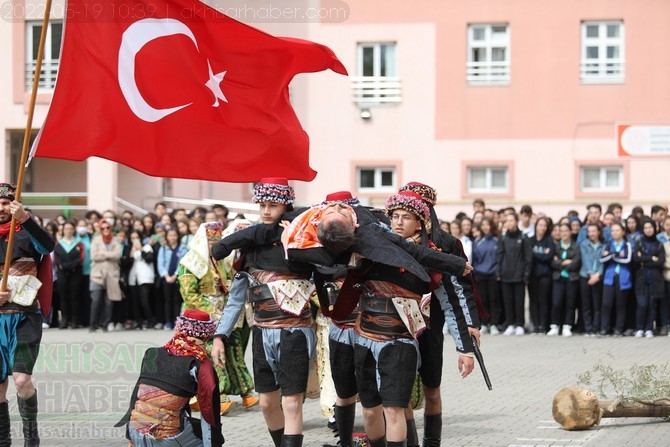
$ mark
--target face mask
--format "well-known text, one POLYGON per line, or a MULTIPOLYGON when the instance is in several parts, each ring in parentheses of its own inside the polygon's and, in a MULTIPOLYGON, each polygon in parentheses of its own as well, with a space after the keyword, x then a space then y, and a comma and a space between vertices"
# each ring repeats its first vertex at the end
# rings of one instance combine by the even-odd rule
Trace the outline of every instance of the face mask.
POLYGON ((113 227, 115 223, 115 219, 113 218, 109 217, 104 219, 113 227))
POLYGON ((81 236, 87 234, 88 230, 86 226, 77 226, 76 229, 77 234, 81 236))

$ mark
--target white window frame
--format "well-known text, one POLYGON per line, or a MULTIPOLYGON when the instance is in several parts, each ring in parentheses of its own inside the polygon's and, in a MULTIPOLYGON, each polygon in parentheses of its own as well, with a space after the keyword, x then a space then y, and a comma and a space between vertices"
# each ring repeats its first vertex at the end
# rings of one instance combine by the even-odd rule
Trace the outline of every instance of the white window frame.
MULTIPOLYGON (((64 25, 62 20, 55 20, 49 22, 47 29, 39 83, 38 86, 38 91, 43 92, 51 92, 54 88, 59 65, 59 58, 52 55, 52 41, 53 37, 52 32, 52 25, 57 24, 61 25, 61 42, 57 44, 60 49, 64 35, 64 25)), ((32 54, 34 45, 33 38, 33 29, 42 27, 42 21, 27 21, 26 24, 25 83, 26 90, 31 90, 34 78, 35 69, 37 61, 36 56, 32 54)))
POLYGON ((478 165, 474 166, 467 166, 466 171, 467 180, 466 187, 468 193, 475 193, 479 194, 484 193, 490 193, 495 194, 508 193, 510 190, 510 171, 509 166, 487 166, 478 165), (483 188, 473 187, 472 182, 472 176, 473 170, 485 170, 486 184, 483 188), (505 181, 505 187, 497 187, 493 186, 493 171, 504 171, 505 181))
POLYGON ((622 83, 625 79, 625 29, 623 20, 613 20, 611 21, 582 21, 581 26, 580 79, 582 83, 622 83), (608 26, 619 26, 619 35, 616 37, 607 37, 608 26), (608 58, 607 53, 608 47, 618 47, 619 51, 619 57, 615 58, 608 58), (587 58, 587 49, 593 47, 598 47, 598 58, 587 58), (598 37, 588 37, 587 32, 588 28, 593 26, 598 26, 598 37))
POLYGON ((366 77, 397 77, 398 73, 397 53, 397 44, 394 42, 362 42, 357 44, 357 76, 366 77), (364 68, 364 50, 372 47, 373 53, 373 75, 365 75, 363 70, 364 68), (386 74, 381 74, 382 64, 382 47, 393 48, 393 57, 391 62, 387 59, 386 63, 393 62, 392 66, 386 66, 386 74))
POLYGON ((398 50, 396 42, 358 42, 357 47, 357 75, 351 77, 354 102, 360 105, 381 104, 396 104, 401 102, 401 83, 398 74, 398 50), (366 49, 372 49, 373 53, 372 74, 364 74, 364 53, 366 49), (382 75, 382 53, 385 47, 392 48, 391 57, 386 57, 386 73, 382 75))
POLYGON ((624 166, 618 165, 608 165, 604 166, 590 165, 582 165, 580 168, 580 191, 586 193, 617 193, 624 192, 625 188, 625 171, 624 166), (587 186, 585 184, 585 178, 586 170, 599 170, 599 186, 595 187, 587 186), (608 170, 609 171, 613 170, 618 170, 618 186, 614 187, 608 187, 606 184, 608 170))
POLYGON ((356 168, 356 183, 357 191, 362 193, 381 192, 394 192, 397 190, 398 178, 397 179, 398 172, 397 167, 393 166, 376 167, 370 166, 360 166, 356 168), (362 171, 374 171, 374 185, 371 187, 363 187, 361 184, 361 175, 362 171), (390 171, 392 175, 392 185, 382 185, 382 174, 390 171))
POLYGON ((510 83, 511 49, 510 26, 506 23, 500 23, 496 24, 468 24, 467 37, 468 47, 466 69, 466 79, 469 85, 506 85, 510 83), (501 61, 492 61, 493 50, 504 48, 505 60, 501 61), (483 49, 486 51, 485 61, 475 61, 473 56, 474 50, 483 49), (505 28, 505 32, 503 36, 493 32, 495 28, 505 28), (475 32, 483 30, 484 34, 483 39, 476 39, 475 32))

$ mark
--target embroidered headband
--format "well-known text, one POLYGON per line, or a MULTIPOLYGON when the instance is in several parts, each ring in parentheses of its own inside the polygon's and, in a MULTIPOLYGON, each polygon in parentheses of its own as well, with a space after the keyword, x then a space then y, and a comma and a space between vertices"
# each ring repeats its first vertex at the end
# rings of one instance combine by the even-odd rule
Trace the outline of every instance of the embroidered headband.
POLYGON ((430 221, 430 212, 428 207, 419 194, 411 191, 401 191, 389 198, 386 203, 387 214, 390 216, 393 210, 402 209, 412 213, 425 224, 430 221))
POLYGON ((16 186, 8 183, 0 183, 0 198, 9 198, 12 202, 15 198, 16 186))
POLYGON ((295 197, 295 193, 293 187, 288 184, 288 180, 284 178, 263 178, 259 183, 254 186, 254 189, 252 201, 255 203, 266 202, 273 202, 288 205, 293 204, 295 197))
POLYGON ((217 325, 211 318, 207 312, 196 310, 186 310, 182 316, 177 317, 175 328, 175 331, 193 337, 203 339, 209 339, 214 335, 217 325))

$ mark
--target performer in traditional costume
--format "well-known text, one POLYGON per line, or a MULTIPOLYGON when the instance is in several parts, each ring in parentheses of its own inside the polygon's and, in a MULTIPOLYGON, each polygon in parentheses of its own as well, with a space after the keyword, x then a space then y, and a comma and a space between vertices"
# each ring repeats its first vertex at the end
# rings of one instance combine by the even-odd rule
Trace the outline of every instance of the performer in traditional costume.
POLYGON ((128 438, 133 447, 221 447, 224 442, 220 420, 219 395, 217 378, 204 345, 213 335, 216 325, 208 313, 196 310, 186 310, 183 315, 178 317, 173 337, 165 346, 146 349, 142 363, 139 377, 131 398, 129 411, 116 426, 126 425, 128 438), (198 397, 202 420, 190 417, 189 399, 194 396, 198 397))
POLYGON ((294 191, 285 178, 265 178, 255 186, 253 201, 259 204, 262 223, 237 232, 223 239, 212 247, 212 254, 215 259, 223 259, 235 249, 241 249, 241 261, 237 272, 244 271, 244 275, 236 278, 232 286, 229 298, 215 336, 212 354, 215 363, 222 364, 226 362, 225 344, 230 343, 231 332, 243 309, 248 294, 254 313, 254 324, 252 341, 255 385, 260 395, 260 405, 275 447, 298 447, 302 445, 303 416, 302 411, 310 364, 316 345, 316 338, 310 303, 310 297, 314 289, 310 281, 311 267, 288 264, 285 260, 283 247, 280 242, 281 227, 276 225, 283 213, 292 209, 294 191), (271 233, 267 239, 266 229, 271 233))
MULTIPOLYGON (((185 310, 199 310, 209 313, 217 324, 224 310, 234 271, 222 260, 216 261, 210 257, 210 246, 220 240, 222 235, 222 225, 219 221, 201 224, 189 245, 189 252, 181 259, 177 274, 177 278, 185 310)), ((238 404, 229 398, 230 394, 242 396, 242 405, 247 408, 258 403, 258 398, 254 392, 254 382, 244 360, 244 351, 248 337, 249 329, 243 329, 243 316, 232 331, 227 348, 228 361, 224 367, 215 366, 219 383, 222 416, 228 413, 238 404)), ((212 340, 206 344, 207 352, 211 355, 212 340)), ((192 408, 198 409, 195 400, 192 408)))
MULTIPOLYGON (((17 392, 18 409, 23 423, 24 446, 39 447, 40 441, 37 421, 38 407, 37 391, 32 383, 32 373, 38 356, 42 332, 42 308, 48 314, 50 305, 38 299, 38 292, 43 284, 37 277, 41 266, 51 272, 50 256, 46 256, 55 249, 55 242, 30 216, 19 202, 15 200, 15 186, 3 182, 0 186, 0 256, 4 264, 8 248, 10 227, 13 215, 15 220, 15 231, 11 252, 11 263, 7 280, 7 291, 0 292, 0 446, 11 446, 11 435, 9 413, 7 398, 8 376, 12 375, 17 392)), ((51 293, 51 274, 43 280, 51 293)))

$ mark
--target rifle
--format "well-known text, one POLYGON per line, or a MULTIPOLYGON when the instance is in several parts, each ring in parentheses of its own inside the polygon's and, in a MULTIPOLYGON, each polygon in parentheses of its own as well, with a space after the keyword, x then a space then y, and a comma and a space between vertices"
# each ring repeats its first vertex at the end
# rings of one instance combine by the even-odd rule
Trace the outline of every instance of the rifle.
POLYGON ((476 340, 474 336, 472 336, 472 339, 474 347, 474 354, 477 361, 480 367, 486 384, 489 390, 492 390, 492 386, 491 381, 486 368, 483 357, 476 340))

